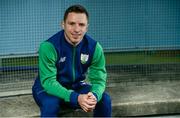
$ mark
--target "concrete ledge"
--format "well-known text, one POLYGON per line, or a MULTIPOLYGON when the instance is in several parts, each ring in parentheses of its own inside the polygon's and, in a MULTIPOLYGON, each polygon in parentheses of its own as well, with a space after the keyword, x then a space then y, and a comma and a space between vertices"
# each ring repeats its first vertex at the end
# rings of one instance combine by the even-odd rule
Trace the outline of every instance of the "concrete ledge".
MULTIPOLYGON (((112 87, 108 87, 107 90, 112 97, 113 112, 113 116, 141 116, 163 114, 167 114, 180 113, 180 92, 178 92, 180 89, 180 81, 159 81, 161 82, 147 83, 143 85, 139 86, 138 87, 135 83, 117 84, 116 84, 112 87)), ((24 117, 39 116, 39 109, 35 103, 33 99, 31 94, 29 95, 21 95, 9 97, 6 97, 0 98, 0 117, 20 117, 18 116, 24 117)), ((78 116, 76 117, 83 116, 92 116, 92 112, 87 114, 85 113, 81 110, 76 110, 74 111, 70 110, 66 110, 60 114, 63 116, 78 116)))
POLYGON ((180 100, 169 100, 167 101, 154 101, 148 102, 136 103, 132 103, 118 104, 113 107, 114 111, 118 111, 118 113, 114 113, 115 116, 145 116, 152 115, 165 114, 163 115, 170 114, 175 114, 180 113, 180 109, 179 111, 180 105, 180 100))
MULTIPOLYGON (((25 95, 32 94, 32 90, 15 90, 17 91, 13 91, 1 92, 0 94, 0 98, 10 97, 14 96, 25 95)), ((0 85, 1 85, 1 84, 0 83, 0 85)))
POLYGON ((1 103, 0 107, 1 111, 0 109, 0 117, 17 117, 21 116, 21 117, 38 116, 39 114, 39 109, 35 103, 32 97, 32 95, 22 95, 20 96, 15 96, 3 98, 0 98, 0 105, 1 103))

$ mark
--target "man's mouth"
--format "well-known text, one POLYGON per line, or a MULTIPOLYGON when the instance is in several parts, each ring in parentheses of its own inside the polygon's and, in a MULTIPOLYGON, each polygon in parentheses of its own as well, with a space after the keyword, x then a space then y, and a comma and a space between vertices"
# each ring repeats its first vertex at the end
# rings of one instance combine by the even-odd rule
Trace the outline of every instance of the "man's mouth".
POLYGON ((81 35, 79 34, 73 34, 71 35, 75 38, 77 38, 81 35))

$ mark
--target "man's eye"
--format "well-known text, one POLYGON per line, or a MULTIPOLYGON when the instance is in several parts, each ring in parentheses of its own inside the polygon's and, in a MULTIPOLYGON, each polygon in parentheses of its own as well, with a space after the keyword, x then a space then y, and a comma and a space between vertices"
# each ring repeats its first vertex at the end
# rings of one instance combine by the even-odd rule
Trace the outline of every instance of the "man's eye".
POLYGON ((82 23, 78 24, 81 26, 85 26, 86 25, 82 23))
POLYGON ((76 24, 72 22, 70 23, 69 24, 69 25, 73 25, 76 24))

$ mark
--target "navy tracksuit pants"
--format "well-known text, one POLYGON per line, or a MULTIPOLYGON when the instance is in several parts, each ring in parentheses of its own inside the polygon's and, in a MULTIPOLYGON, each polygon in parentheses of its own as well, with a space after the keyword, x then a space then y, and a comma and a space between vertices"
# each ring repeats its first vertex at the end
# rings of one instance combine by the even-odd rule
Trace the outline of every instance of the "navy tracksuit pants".
MULTIPOLYGON (((63 105, 67 104, 66 105, 70 106, 70 108, 75 109, 80 108, 80 106, 74 106, 69 103, 66 103, 61 99, 55 96, 50 95, 45 92, 42 88, 35 85, 34 85, 32 89, 34 99, 40 108, 41 113, 41 117, 48 117, 46 116, 53 117, 57 117, 63 105)), ((94 111, 94 117, 111 117, 112 108, 111 105, 111 99, 109 95, 105 92, 104 92, 102 96, 102 99, 97 103, 95 108, 94 111)), ((90 90, 91 86, 87 84, 83 84, 74 89, 76 90, 75 91, 79 93, 84 94, 88 93, 90 90)))

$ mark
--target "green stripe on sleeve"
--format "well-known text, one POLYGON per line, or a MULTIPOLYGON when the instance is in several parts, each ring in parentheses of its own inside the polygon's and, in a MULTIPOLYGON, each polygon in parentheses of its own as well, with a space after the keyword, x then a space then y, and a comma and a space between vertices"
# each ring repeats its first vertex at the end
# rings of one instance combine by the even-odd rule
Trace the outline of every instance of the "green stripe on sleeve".
POLYGON ((90 67, 88 72, 88 76, 89 80, 92 85, 92 87, 91 91, 95 93, 96 93, 97 97, 98 97, 98 101, 100 101, 102 97, 102 95, 105 89, 107 74, 105 66, 105 59, 102 47, 101 46, 99 43, 97 43, 93 57, 93 59, 90 67))
POLYGON ((43 87, 47 93, 58 97, 65 100, 67 102, 71 101, 70 100, 70 95, 72 91, 73 90, 68 90, 61 85, 56 79, 57 71, 56 65, 57 57, 57 53, 53 45, 49 42, 42 42, 39 49, 39 66, 40 80, 43 87))

